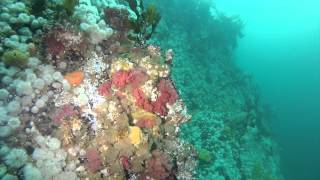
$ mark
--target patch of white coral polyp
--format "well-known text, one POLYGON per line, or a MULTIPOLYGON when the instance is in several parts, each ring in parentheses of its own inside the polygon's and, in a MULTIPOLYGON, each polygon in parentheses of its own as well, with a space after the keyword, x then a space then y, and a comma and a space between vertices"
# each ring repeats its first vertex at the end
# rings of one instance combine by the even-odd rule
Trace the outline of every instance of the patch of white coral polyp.
POLYGON ((44 26, 48 21, 42 17, 36 17, 28 13, 28 8, 25 3, 21 2, 18 0, 0 0, 0 33, 4 39, 0 44, 0 52, 7 48, 18 49, 26 53, 31 44, 27 42, 32 39, 34 33, 38 34, 42 34, 41 27, 44 26), (17 25, 21 26, 19 29, 15 30, 14 29, 17 25))
POLYGON ((66 163, 67 156, 67 152, 61 149, 61 141, 56 138, 49 136, 44 136, 34 127, 32 123, 30 128, 26 130, 30 135, 36 143, 36 146, 32 154, 32 159, 36 162, 33 168, 39 171, 41 175, 39 180, 41 179, 46 180, 74 180, 79 179, 74 171, 76 166, 75 166, 74 162, 66 163))
MULTIPOLYGON (((108 7, 127 9, 127 7, 119 4, 114 0, 79 0, 79 4, 75 7, 75 9, 73 17, 79 20, 80 20, 80 29, 84 32, 89 36, 89 41, 93 44, 97 44, 111 36, 113 32, 112 28, 108 27, 108 26, 105 21, 105 17, 104 10, 108 7)), ((128 9, 132 18, 136 18, 134 13, 132 11, 128 9)))
POLYGON ((29 112, 35 114, 39 113, 42 109, 46 107, 48 100, 56 93, 50 89, 56 84, 61 84, 56 89, 68 88, 64 81, 63 77, 61 73, 55 70, 53 66, 41 64, 40 60, 32 56, 29 60, 28 65, 26 69, 22 70, 18 68, 12 67, 7 68, 3 63, 0 63, 0 75, 2 75, 1 83, 7 85, 0 89, 0 103, 2 107, 0 109, 0 137, 6 137, 10 136, 15 129, 19 128, 20 122, 19 124, 18 120, 9 122, 10 119, 18 117, 20 113, 25 112, 29 112))

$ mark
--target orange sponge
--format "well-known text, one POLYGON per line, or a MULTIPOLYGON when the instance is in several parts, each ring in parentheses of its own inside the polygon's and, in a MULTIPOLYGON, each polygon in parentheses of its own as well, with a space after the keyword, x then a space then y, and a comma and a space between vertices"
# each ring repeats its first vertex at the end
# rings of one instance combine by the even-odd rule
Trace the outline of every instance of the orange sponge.
POLYGON ((74 87, 79 85, 83 82, 84 76, 83 72, 79 71, 73 71, 75 72, 68 73, 64 76, 64 80, 65 78, 69 83, 70 85, 74 86, 74 87))

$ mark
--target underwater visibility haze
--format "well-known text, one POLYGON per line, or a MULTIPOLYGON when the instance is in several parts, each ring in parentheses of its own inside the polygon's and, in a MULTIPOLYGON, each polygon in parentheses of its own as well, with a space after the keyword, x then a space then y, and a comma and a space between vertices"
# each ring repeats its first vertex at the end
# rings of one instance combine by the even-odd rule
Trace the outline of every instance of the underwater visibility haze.
POLYGON ((194 180, 302 180, 320 180, 320 130, 320 19, 319 2, 312 0, 306 2, 290 1, 267 1, 255 2, 248 0, 234 2, 225 0, 0 0, 0 180, 96 180, 100 179, 117 180, 194 180))
POLYGON ((245 35, 235 53, 237 63, 245 71, 251 74, 259 86, 259 90, 264 102, 269 104, 275 116, 273 117, 271 121, 277 140, 281 142, 281 156, 283 169, 288 179, 319 179, 320 155, 319 157, 320 143, 320 122, 319 124, 320 114, 319 110, 320 104, 320 21, 319 1, 309 0, 303 2, 295 0, 291 1, 261 1, 258 3, 253 3, 249 0, 238 2, 217 0, 215 4, 229 14, 240 14, 246 25, 245 30, 245 35))

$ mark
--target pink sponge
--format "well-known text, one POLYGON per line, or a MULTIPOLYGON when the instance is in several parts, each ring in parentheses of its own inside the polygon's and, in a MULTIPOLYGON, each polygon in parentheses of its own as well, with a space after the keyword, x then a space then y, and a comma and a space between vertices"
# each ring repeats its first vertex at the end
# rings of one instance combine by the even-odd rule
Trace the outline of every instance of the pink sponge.
POLYGON ((128 77, 128 83, 132 86, 130 87, 135 88, 142 84, 144 82, 148 80, 148 78, 147 74, 143 71, 139 69, 134 69, 136 70, 131 70, 128 77))
POLYGON ((163 116, 167 115, 167 110, 166 105, 167 103, 170 105, 174 104, 179 97, 171 81, 169 80, 163 80, 165 79, 161 80, 160 81, 158 85, 158 90, 160 91, 160 95, 153 104, 153 110, 154 112, 159 114, 159 115, 163 116))
POLYGON ((63 105, 57 109, 52 119, 53 119, 53 123, 57 125, 60 124, 63 119, 67 117, 76 115, 77 113, 77 112, 72 105, 68 104, 64 104, 66 105, 63 105))
POLYGON ((88 149, 85 155, 86 160, 85 161, 85 166, 89 171, 93 173, 97 171, 102 169, 103 168, 101 158, 97 150, 93 148, 89 148, 91 149, 88 149))
POLYGON ((116 88, 122 89, 128 85, 129 85, 133 88, 134 88, 138 87, 141 83, 145 82, 148 78, 148 77, 143 71, 138 69, 133 69, 135 70, 125 71, 121 70, 114 73, 112 77, 112 84, 115 85, 116 88))
POLYGON ((129 71, 125 71, 121 70, 116 72, 112 75, 112 84, 116 86, 114 87, 120 88, 118 89, 123 89, 126 85, 128 83, 127 80, 129 75, 129 71))
POLYGON ((158 180, 171 179, 172 171, 172 167, 173 167, 171 163, 165 155, 163 154, 158 150, 154 150, 152 153, 152 157, 149 160, 147 164, 147 166, 146 175, 158 180))
POLYGON ((153 106, 149 100, 147 98, 142 90, 138 88, 137 88, 133 90, 133 95, 136 101, 136 105, 139 107, 140 107, 149 112, 152 112, 153 110, 153 106))
POLYGON ((167 102, 170 105, 174 104, 179 97, 171 81, 169 80, 160 80, 159 84, 158 85, 158 90, 160 91, 160 95, 156 100, 155 102, 151 102, 150 100, 145 97, 145 95, 141 89, 137 88, 133 90, 133 94, 135 98, 136 102, 136 105, 140 107, 149 112, 153 112, 158 114, 162 116, 166 116, 168 111, 167 107, 166 106, 167 102))
POLYGON ((102 84, 97 90, 98 90, 99 95, 104 96, 111 96, 111 84, 112 84, 110 80, 108 80, 102 84))
POLYGON ((174 104, 179 97, 171 81, 169 80, 164 79, 160 81, 158 85, 158 88, 161 93, 161 97, 157 99, 163 99, 160 101, 163 101, 169 103, 170 105, 174 104))

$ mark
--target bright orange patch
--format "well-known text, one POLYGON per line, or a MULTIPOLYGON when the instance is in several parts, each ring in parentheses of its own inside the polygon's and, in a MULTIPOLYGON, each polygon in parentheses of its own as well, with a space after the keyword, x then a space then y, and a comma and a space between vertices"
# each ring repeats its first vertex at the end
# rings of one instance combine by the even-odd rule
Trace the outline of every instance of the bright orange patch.
POLYGON ((79 85, 83 82, 84 76, 84 74, 80 71, 73 71, 75 72, 68 73, 64 76, 64 80, 65 78, 69 83, 70 85, 74 86, 74 87, 79 85))

